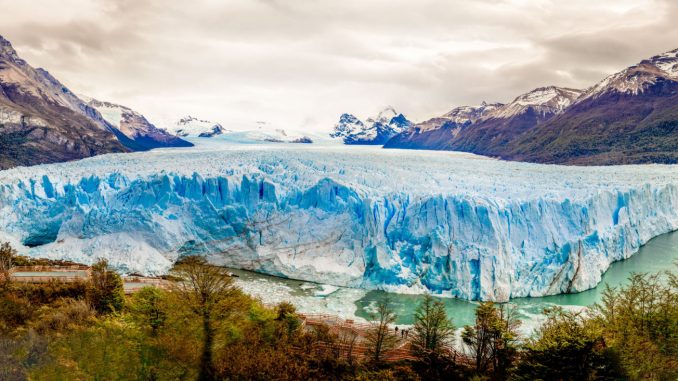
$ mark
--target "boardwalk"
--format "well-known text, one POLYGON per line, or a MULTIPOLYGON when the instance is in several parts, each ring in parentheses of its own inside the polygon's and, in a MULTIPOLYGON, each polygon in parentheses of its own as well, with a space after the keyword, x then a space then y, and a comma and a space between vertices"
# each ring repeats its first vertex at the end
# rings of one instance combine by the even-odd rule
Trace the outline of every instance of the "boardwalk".
MULTIPOLYGON (((12 268, 10 275, 13 281, 21 283, 44 283, 56 281, 61 282, 65 282, 88 281, 91 276, 91 267, 83 265, 74 265, 70 266, 19 266, 12 268)), ((123 276, 125 294, 130 294, 138 291, 144 287, 151 286, 162 288, 169 288, 171 282, 160 278, 132 276, 123 276)))

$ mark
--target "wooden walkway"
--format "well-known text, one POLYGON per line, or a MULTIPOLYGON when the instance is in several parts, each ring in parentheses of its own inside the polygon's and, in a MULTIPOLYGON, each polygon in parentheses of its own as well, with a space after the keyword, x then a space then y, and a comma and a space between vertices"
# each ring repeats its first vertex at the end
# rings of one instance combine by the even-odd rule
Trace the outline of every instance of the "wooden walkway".
MULTIPOLYGON (((73 265, 69 266, 19 266, 12 268, 10 275, 13 281, 21 283, 46 283, 55 281, 67 283, 81 281, 88 281, 91 276, 91 267, 83 265, 73 265)), ((124 283, 124 289, 126 294, 130 294, 138 291, 147 286, 151 286, 166 289, 170 287, 171 282, 160 278, 132 276, 124 276, 122 279, 124 283)))

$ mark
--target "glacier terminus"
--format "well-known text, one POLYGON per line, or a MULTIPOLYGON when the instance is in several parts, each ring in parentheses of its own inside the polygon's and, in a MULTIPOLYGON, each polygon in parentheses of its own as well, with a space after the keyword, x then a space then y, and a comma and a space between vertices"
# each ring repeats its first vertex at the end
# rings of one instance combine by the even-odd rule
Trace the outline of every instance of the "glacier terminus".
POLYGON ((177 148, 127 154, 109 154, 74 162, 0 170, 0 241, 9 240, 22 254, 88 263, 103 257, 120 270, 129 273, 164 274, 181 255, 201 254, 214 263, 284 277, 335 285, 407 293, 425 293, 465 299, 505 301, 512 297, 539 296, 585 290, 596 286, 610 263, 629 257, 651 238, 678 229, 678 167, 669 165, 578 167, 509 162, 455 152, 388 150, 367 146, 270 144, 256 145, 214 143, 210 140, 193 148, 177 148))

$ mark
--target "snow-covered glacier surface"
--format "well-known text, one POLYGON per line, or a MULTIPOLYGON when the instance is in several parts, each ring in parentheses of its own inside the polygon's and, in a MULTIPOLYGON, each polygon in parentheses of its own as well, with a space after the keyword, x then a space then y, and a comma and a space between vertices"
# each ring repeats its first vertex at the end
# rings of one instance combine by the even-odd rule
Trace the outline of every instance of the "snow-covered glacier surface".
POLYGON ((468 154, 322 145, 246 145, 209 143, 186 149, 167 149, 141 153, 105 155, 74 162, 0 171, 0 241, 9 240, 24 253, 33 256, 68 259, 88 263, 102 256, 126 272, 163 273, 180 255, 203 254, 215 263, 285 277, 336 285, 412 293, 426 292, 469 299, 501 300, 521 296, 538 296, 594 288, 611 262, 628 257, 652 237, 678 229, 678 167, 661 165, 598 167, 570 167, 498 161, 468 154))

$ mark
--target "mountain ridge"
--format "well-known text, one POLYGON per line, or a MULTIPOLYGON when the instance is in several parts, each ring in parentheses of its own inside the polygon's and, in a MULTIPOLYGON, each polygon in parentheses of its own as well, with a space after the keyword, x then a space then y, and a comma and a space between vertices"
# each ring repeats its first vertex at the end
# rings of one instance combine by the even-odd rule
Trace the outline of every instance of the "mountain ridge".
POLYGON ((44 69, 35 69, 19 57, 9 41, 0 36, 0 169, 21 165, 30 165, 78 159, 104 153, 132 151, 117 138, 115 133, 100 117, 96 111, 86 105, 44 69))
POLYGON ((80 159, 106 153, 118 153, 145 150, 159 146, 165 146, 163 140, 172 144, 181 144, 173 138, 162 134, 133 134, 129 136, 106 120, 96 108, 81 99, 46 70, 41 68, 34 68, 25 60, 21 58, 8 40, 0 35, 0 170, 16 166, 41 164, 80 159))
POLYGON ((583 91, 552 86, 537 89, 517 97, 509 104, 501 105, 477 118, 461 125, 443 116, 420 123, 390 139, 383 147, 388 148, 451 150, 475 153, 507 160, 578 165, 597 165, 659 163, 678 163, 678 48, 652 57, 609 76, 583 91), (530 104, 529 99, 539 99, 535 104, 530 104))

